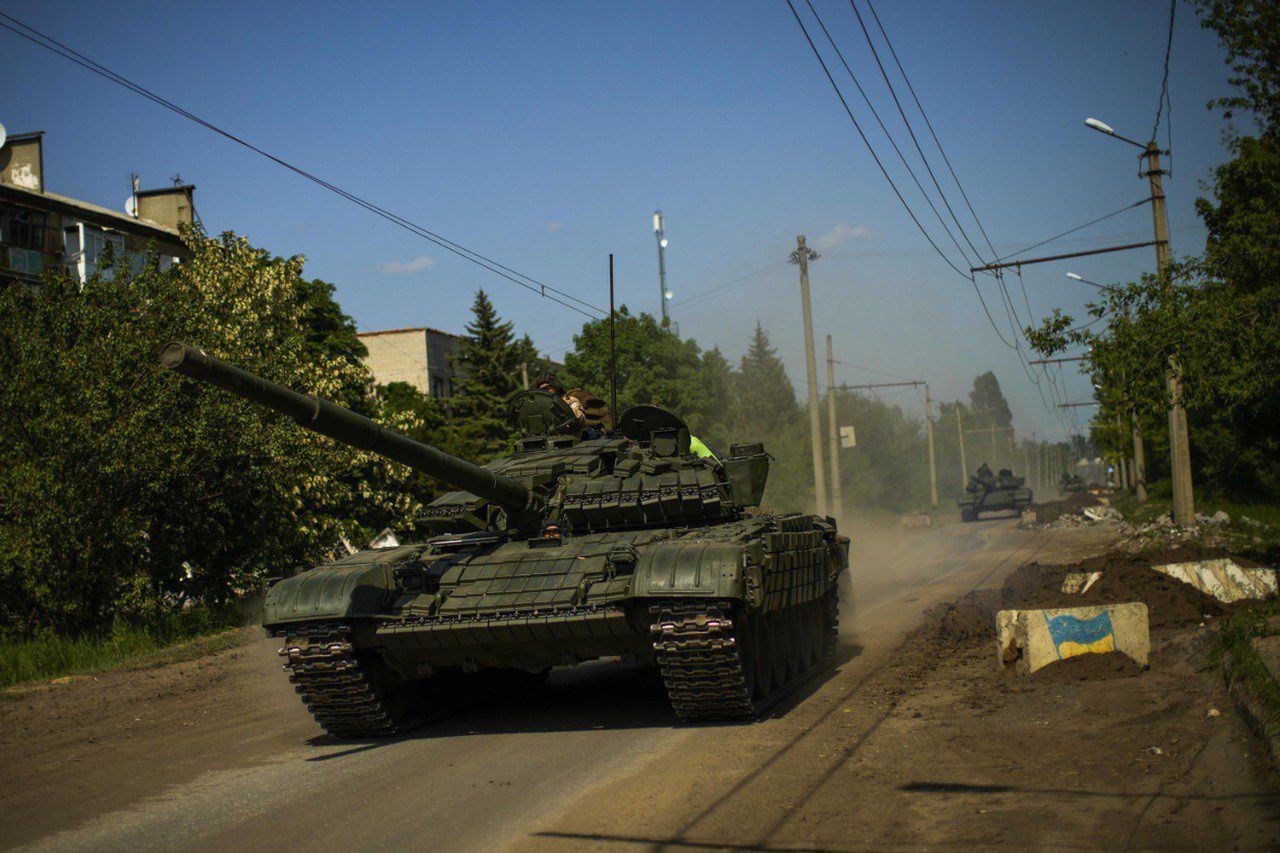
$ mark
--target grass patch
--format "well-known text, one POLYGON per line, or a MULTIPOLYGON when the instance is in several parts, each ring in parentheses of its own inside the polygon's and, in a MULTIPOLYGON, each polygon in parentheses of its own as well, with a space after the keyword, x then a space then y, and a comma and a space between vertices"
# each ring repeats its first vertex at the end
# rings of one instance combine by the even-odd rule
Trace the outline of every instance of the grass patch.
POLYGON ((182 652, 194 657, 224 648, 234 642, 228 630, 243 624, 243 616, 233 608, 218 609, 196 608, 166 615, 145 624, 118 621, 106 636, 57 637, 59 636, 0 640, 0 688, 35 680, 45 680, 73 674, 183 659, 182 652), (222 642, 215 639, 224 635, 222 642))
POLYGON ((1238 613, 1225 620, 1221 625, 1219 638, 1215 650, 1218 664, 1225 655, 1230 660, 1233 676, 1240 677, 1262 706, 1265 717, 1261 722, 1268 737, 1280 732, 1280 685, 1272 677, 1251 645, 1252 638, 1277 634, 1276 629, 1271 627, 1269 620, 1280 615, 1280 602, 1272 601, 1238 613))

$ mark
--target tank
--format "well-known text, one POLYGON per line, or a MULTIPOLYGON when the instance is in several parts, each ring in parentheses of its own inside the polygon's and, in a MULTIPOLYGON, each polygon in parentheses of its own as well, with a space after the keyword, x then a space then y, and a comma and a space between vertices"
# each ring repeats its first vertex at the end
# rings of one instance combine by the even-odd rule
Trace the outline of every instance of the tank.
POLYGON ((303 702, 324 731, 341 738, 392 735, 409 725, 434 688, 462 674, 495 668, 543 675, 553 667, 613 657, 656 667, 675 715, 684 721, 752 717, 777 695, 831 661, 836 647, 840 576, 849 570, 849 542, 831 518, 774 512, 760 506, 771 460, 761 443, 733 445, 723 459, 692 454, 689 429, 677 414, 660 406, 638 405, 621 414, 615 430, 596 436, 577 430, 573 412, 561 397, 536 391, 519 391, 506 402, 516 440, 516 451, 482 467, 395 433, 350 410, 258 377, 182 343, 171 343, 160 354, 163 366, 286 415, 305 428, 410 466, 455 488, 426 507, 422 542, 365 551, 300 572, 268 587, 262 620, 269 633, 282 638, 285 667, 303 702))
POLYGON ((962 522, 972 522, 977 520, 982 512, 1010 511, 1020 512, 1031 504, 1033 499, 1032 491, 1025 484, 1025 478, 1016 476, 1010 469, 1002 469, 994 476, 984 463, 969 479, 963 495, 957 500, 962 522))
POLYGON ((1077 492, 1082 491, 1085 487, 1084 481, 1078 474, 1063 473, 1060 482, 1060 490, 1067 493, 1077 492))

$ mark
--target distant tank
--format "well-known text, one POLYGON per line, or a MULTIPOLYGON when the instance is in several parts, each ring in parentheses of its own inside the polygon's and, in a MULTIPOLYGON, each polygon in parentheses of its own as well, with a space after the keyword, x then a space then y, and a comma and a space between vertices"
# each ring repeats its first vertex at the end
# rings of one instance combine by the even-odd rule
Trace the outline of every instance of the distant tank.
POLYGON ((1063 492, 1075 492, 1082 491, 1085 487, 1084 481, 1079 475, 1075 474, 1064 473, 1061 478, 1060 487, 1063 492))
POLYGON ((751 717, 773 695, 832 659, 836 645, 840 576, 848 571, 849 543, 830 518, 760 509, 770 458, 761 444, 735 444, 723 460, 691 454, 690 431, 676 414, 659 406, 635 405, 620 417, 616 432, 592 439, 578 430, 573 410, 558 395, 520 391, 508 400, 508 417, 520 436, 515 452, 481 467, 395 433, 330 402, 269 382, 184 344, 172 343, 161 352, 164 366, 287 415, 303 427, 430 474, 457 489, 431 503, 424 520, 432 535, 414 544, 363 551, 276 582, 264 597, 264 626, 283 639, 288 676, 319 725, 337 737, 392 735, 413 720, 415 707, 441 673, 491 668, 543 673, 555 666, 613 656, 658 667, 674 713, 683 720, 751 717))
POLYGON ((1032 503, 1032 491, 1025 486, 1025 478, 1016 476, 1010 469, 1002 469, 994 476, 984 463, 977 473, 969 478, 964 494, 957 500, 962 522, 975 522, 981 513, 1014 510, 1020 512, 1032 503))

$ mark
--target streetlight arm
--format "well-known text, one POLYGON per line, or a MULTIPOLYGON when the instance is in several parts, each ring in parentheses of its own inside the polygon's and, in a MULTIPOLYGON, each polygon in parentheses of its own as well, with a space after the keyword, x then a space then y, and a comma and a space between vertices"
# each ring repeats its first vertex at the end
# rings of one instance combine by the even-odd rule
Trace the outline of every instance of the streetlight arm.
POLYGON ((1115 132, 1110 126, 1094 118, 1087 118, 1084 123, 1088 127, 1106 135, 1127 143, 1144 150, 1148 148, 1147 144, 1140 143, 1115 132))

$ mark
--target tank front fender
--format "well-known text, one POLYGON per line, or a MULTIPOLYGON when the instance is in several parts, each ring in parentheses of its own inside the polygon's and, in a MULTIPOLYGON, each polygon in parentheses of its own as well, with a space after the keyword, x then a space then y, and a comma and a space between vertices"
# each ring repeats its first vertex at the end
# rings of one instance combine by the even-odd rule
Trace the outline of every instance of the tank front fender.
POLYGON ((631 595, 641 597, 698 596, 724 598, 744 598, 745 594, 743 565, 744 555, 743 547, 738 543, 697 541, 683 542, 676 541, 659 543, 645 550, 637 561, 633 575, 631 595))
POLYGON ((401 547, 364 551, 330 564, 306 571, 277 583, 268 590, 263 604, 263 624, 268 627, 283 623, 329 619, 345 619, 375 615, 386 610, 394 595, 395 587, 393 569, 398 565, 416 558, 423 546, 401 547))

